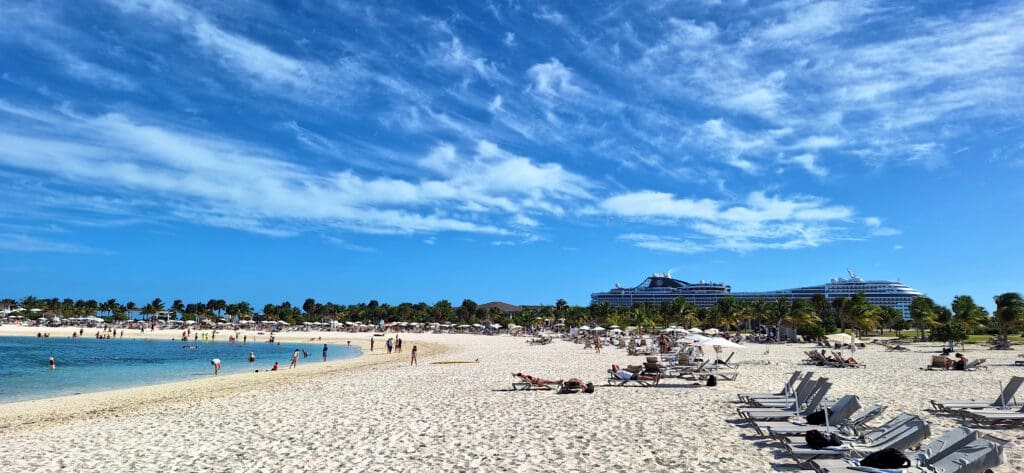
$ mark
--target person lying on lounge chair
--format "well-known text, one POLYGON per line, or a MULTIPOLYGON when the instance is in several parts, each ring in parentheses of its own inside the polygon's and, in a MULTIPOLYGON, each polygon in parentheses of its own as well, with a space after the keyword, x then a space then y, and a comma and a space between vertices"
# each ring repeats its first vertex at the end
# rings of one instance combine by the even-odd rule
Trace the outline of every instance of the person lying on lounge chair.
POLYGON ((660 375, 654 374, 646 374, 642 372, 635 372, 623 369, 617 364, 612 364, 612 371, 616 373, 621 379, 626 380, 655 381, 660 381, 660 375))
POLYGON ((525 381, 537 386, 554 385, 559 385, 564 382, 561 380, 555 381, 551 380, 547 380, 532 376, 521 373, 516 373, 516 375, 525 381))
POLYGON ((584 383, 580 378, 571 378, 571 379, 564 381, 558 393, 560 394, 577 393, 581 392, 586 393, 594 393, 594 387, 593 383, 584 383))

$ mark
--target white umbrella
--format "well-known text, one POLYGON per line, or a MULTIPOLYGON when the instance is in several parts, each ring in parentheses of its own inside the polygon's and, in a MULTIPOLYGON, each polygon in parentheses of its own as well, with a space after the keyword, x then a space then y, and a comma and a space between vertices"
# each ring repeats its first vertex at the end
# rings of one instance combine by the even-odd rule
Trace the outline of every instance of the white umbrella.
POLYGON ((493 329, 499 329, 503 327, 499 324, 495 323, 491 325, 492 330, 493 329))
POLYGON ((716 335, 720 333, 718 329, 712 328, 704 331, 705 334, 712 335, 716 335))
POLYGON ((699 343, 711 339, 708 337, 706 337, 702 335, 696 334, 692 334, 682 338, 686 340, 699 343))
POLYGON ((589 326, 585 325, 580 327, 580 330, 588 331, 592 329, 589 326))
POLYGON ((609 328, 613 329, 617 329, 622 328, 620 326, 616 325, 611 325, 609 328))
POLYGON ((853 344, 853 336, 849 334, 843 333, 838 333, 836 334, 832 334, 827 336, 826 338, 831 341, 836 342, 843 344, 853 344))
POLYGON ((694 327, 689 329, 688 332, 693 333, 702 333, 703 331, 699 328, 694 327))
POLYGON ((608 332, 615 333, 621 333, 622 331, 621 329, 617 328, 613 328, 608 332))
POLYGON ((599 326, 596 326, 592 328, 591 331, 602 331, 606 330, 604 328, 599 326))
POLYGON ((712 337, 696 343, 696 345, 705 346, 718 346, 724 348, 742 349, 745 348, 744 346, 733 342, 727 339, 719 337, 712 337))

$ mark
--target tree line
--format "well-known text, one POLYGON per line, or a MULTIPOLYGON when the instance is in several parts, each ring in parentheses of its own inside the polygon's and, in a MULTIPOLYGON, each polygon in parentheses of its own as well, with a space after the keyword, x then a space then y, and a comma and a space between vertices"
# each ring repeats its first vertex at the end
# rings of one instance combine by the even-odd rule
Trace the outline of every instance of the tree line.
POLYGON ((52 314, 67 317, 96 315, 112 320, 127 320, 133 311, 148 319, 164 312, 187 319, 213 316, 267 321, 280 320, 288 323, 346 321, 375 324, 380 320, 431 323, 473 324, 482 322, 532 326, 558 320, 569 326, 589 324, 647 327, 685 326, 731 330, 767 326, 779 329, 786 323, 807 339, 838 331, 854 330, 861 333, 879 330, 900 332, 914 327, 923 339, 927 330, 932 339, 961 341, 970 333, 994 332, 1005 342, 1011 332, 1024 327, 1024 301, 1019 293, 1011 292, 995 296, 996 311, 992 314, 965 295, 955 297, 948 308, 926 297, 915 298, 910 305, 910 319, 906 320, 896 308, 871 305, 863 294, 829 299, 819 293, 807 300, 791 300, 784 297, 746 301, 729 296, 718 300, 712 307, 699 307, 681 297, 658 304, 639 304, 632 307, 614 307, 605 302, 584 306, 572 306, 561 298, 553 305, 529 306, 514 314, 506 315, 496 306, 482 307, 468 298, 457 307, 447 300, 441 300, 431 305, 423 302, 391 305, 374 300, 350 305, 318 302, 309 297, 298 307, 287 301, 277 304, 266 304, 258 314, 247 301, 228 303, 222 299, 211 299, 205 303, 184 303, 179 298, 167 306, 159 297, 140 307, 134 302, 57 299, 40 299, 30 296, 18 300, 0 299, 0 307, 18 307, 41 310, 26 314, 31 318, 52 314))

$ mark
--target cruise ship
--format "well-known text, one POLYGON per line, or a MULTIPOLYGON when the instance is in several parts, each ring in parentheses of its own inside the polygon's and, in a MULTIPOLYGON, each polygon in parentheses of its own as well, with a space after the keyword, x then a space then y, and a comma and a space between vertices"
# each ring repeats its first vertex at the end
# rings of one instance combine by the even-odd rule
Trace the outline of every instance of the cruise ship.
POLYGON ((893 307, 901 311, 905 319, 909 319, 910 315, 909 310, 911 301, 916 297, 922 297, 923 293, 899 282, 879 280, 864 280, 852 270, 848 270, 849 278, 835 278, 826 284, 788 289, 760 292, 732 292, 732 288, 728 284, 702 281, 691 283, 674 278, 668 273, 662 274, 656 273, 647 278, 638 286, 630 288, 616 287, 606 292, 592 293, 591 298, 592 303, 606 302, 613 306, 628 307, 644 303, 659 304, 663 301, 681 297, 699 307, 711 307, 720 299, 731 296, 739 300, 752 301, 757 299, 774 300, 780 297, 784 297, 790 300, 807 300, 820 293, 830 300, 839 297, 850 297, 861 292, 872 305, 893 307))

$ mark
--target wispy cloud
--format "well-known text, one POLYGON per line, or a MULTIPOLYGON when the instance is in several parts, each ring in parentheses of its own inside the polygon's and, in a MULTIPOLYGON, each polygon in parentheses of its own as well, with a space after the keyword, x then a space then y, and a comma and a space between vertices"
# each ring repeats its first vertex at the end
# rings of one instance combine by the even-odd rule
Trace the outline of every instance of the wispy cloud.
POLYGON ((29 235, 17 233, 0 233, 0 251, 31 252, 60 253, 95 253, 99 251, 89 247, 71 243, 47 240, 29 235))

